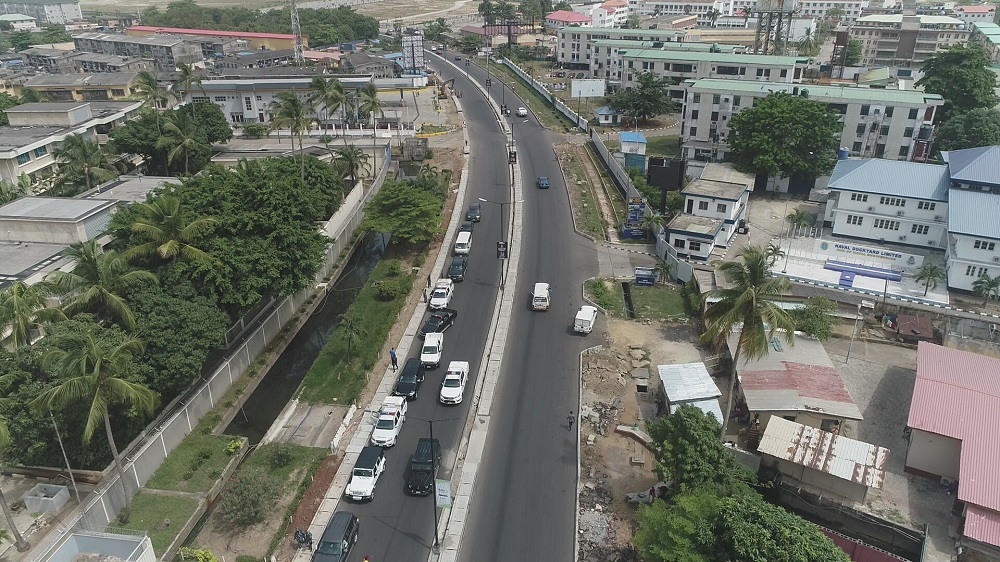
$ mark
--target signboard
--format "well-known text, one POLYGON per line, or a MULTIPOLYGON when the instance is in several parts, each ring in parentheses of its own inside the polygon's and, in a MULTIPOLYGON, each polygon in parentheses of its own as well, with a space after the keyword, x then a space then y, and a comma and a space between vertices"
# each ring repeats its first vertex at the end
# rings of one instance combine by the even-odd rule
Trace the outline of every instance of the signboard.
POLYGON ((407 71, 411 71, 424 68, 425 66, 423 40, 423 36, 417 32, 413 34, 406 34, 402 36, 403 69, 407 71))
POLYGON ((646 267, 635 267, 635 285, 640 286, 655 286, 657 275, 655 269, 646 267))
POLYGON ((645 234, 641 226, 642 219, 645 214, 646 208, 645 200, 641 198, 629 198, 627 205, 627 214, 625 222, 622 227, 622 233, 625 237, 637 239, 644 238, 645 234))
POLYGON ((451 495, 450 480, 436 479, 435 482, 435 503, 436 507, 451 507, 451 495))
POLYGON ((605 87, 606 83, 604 79, 573 79, 570 86, 571 92, 571 98, 575 99, 580 98, 605 97, 605 87))
POLYGON ((507 242, 503 241, 499 241, 497 244, 497 260, 504 260, 508 259, 508 251, 507 242))
POLYGON ((816 239, 814 243, 814 253, 829 256, 835 258, 848 258, 861 261, 871 265, 911 269, 919 268, 922 264, 924 257, 919 255, 904 253, 893 250, 865 246, 853 243, 832 241, 816 239))

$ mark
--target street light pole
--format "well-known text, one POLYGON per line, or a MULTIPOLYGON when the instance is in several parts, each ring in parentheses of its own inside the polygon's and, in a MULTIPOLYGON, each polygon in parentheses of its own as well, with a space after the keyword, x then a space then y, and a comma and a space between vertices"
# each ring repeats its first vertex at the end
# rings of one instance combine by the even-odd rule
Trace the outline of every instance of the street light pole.
MULTIPOLYGON (((500 206, 501 210, 500 225, 500 241, 507 243, 506 233, 504 227, 504 217, 505 219, 504 207, 518 203, 522 203, 524 200, 520 200, 508 202, 498 202, 479 197, 479 201, 486 203, 496 204, 500 206)), ((504 263, 508 257, 505 256, 501 261, 500 279, 499 288, 503 289, 505 284, 504 273, 504 263)), ((506 245, 508 253, 509 251, 509 244, 506 245)))
POLYGON ((858 303, 856 319, 852 333, 852 337, 849 346, 848 352, 845 360, 845 364, 849 363, 854 341, 856 336, 858 323, 862 317, 861 312, 862 308, 862 304, 858 303))

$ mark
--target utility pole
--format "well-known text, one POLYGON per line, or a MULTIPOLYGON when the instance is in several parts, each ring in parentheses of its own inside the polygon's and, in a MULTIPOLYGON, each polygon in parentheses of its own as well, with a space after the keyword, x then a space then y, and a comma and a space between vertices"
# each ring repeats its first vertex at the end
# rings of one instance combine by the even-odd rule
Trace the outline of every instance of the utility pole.
POLYGON ((294 36, 294 60, 296 65, 302 65, 304 62, 304 56, 303 54, 304 48, 302 36, 301 26, 297 9, 296 0, 290 0, 290 8, 292 32, 294 36))

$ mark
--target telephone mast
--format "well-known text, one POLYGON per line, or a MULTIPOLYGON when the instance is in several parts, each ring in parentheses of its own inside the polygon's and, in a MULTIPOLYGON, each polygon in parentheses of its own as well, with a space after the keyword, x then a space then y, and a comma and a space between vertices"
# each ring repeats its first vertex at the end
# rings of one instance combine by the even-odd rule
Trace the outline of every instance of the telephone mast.
POLYGON ((294 36, 294 60, 296 65, 302 65, 304 62, 303 49, 304 51, 301 27, 299 17, 297 10, 296 0, 290 0, 290 8, 292 32, 294 36))

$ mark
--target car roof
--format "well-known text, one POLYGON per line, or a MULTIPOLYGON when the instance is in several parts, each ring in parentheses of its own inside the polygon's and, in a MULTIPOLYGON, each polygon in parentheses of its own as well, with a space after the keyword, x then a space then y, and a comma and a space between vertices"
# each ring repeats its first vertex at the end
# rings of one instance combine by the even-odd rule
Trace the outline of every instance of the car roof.
POLYGON ((378 461, 383 456, 384 452, 381 448, 373 446, 365 446, 361 451, 355 464, 355 467, 373 469, 378 461))
POLYGON ((448 366, 448 371, 459 370, 464 370, 468 371, 470 367, 469 362, 465 361, 451 361, 448 366))
POLYGON ((325 542, 339 542, 343 539, 343 535, 348 524, 357 517, 353 513, 345 511, 338 511, 331 518, 324 531, 321 539, 325 542))
POLYGON ((425 342, 431 341, 434 340, 442 340, 443 338, 443 334, 439 333, 429 333, 431 334, 426 334, 425 338, 425 342))

